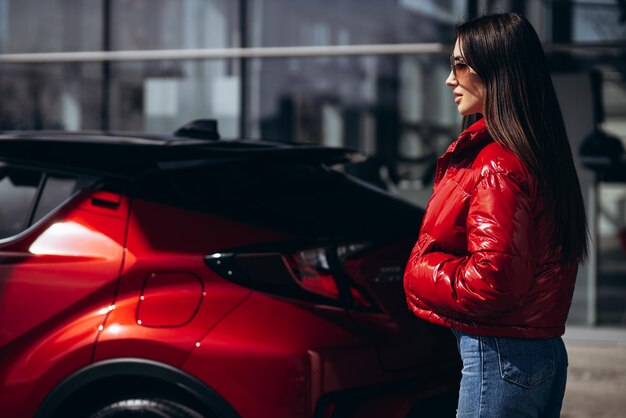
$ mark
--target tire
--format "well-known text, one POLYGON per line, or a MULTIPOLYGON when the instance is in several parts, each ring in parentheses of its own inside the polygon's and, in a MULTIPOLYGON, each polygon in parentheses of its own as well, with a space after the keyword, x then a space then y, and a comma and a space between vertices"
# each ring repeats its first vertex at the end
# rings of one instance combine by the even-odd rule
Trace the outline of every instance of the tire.
POLYGON ((172 401, 161 399, 145 399, 140 398, 136 399, 127 399, 114 402, 99 409, 89 416, 89 418, 133 418, 137 417, 146 418, 206 418, 201 414, 194 410, 181 404, 172 401))

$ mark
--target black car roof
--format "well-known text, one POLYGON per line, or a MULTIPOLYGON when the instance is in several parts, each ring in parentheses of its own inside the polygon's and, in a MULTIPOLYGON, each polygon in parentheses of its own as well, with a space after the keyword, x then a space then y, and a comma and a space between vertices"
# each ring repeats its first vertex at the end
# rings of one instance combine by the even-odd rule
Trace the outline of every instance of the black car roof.
POLYGON ((0 160, 62 168, 70 168, 93 173, 124 177, 132 177, 149 171, 182 168, 194 165, 213 164, 245 159, 280 159, 313 161, 328 164, 334 164, 362 159, 362 155, 357 151, 345 148, 333 148, 315 145, 280 142, 263 140, 237 139, 204 140, 168 135, 158 135, 127 133, 40 131, 22 131, 0 133, 0 160))

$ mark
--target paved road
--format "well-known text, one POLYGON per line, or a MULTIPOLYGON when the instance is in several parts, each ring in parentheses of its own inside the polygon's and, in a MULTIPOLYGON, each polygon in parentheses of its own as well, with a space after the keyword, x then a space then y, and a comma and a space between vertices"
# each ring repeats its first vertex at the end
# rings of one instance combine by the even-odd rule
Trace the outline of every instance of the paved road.
POLYGON ((626 329, 592 329, 568 327, 564 339, 569 353, 568 383, 561 418, 626 418, 626 329))

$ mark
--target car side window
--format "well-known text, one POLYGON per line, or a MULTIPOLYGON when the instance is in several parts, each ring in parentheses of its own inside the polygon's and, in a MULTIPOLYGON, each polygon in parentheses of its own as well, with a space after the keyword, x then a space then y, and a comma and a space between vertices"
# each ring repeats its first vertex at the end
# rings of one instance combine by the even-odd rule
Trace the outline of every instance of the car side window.
POLYGON ((28 227, 30 215, 36 199, 38 190, 41 182, 42 173, 36 171, 5 167, 0 166, 0 199, 2 203, 0 206, 0 239, 15 235, 28 227))
POLYGON ((31 224, 36 222, 53 210, 76 192, 88 186, 92 182, 86 179, 69 176, 47 175, 44 182, 43 187, 31 224))
POLYGON ((75 193, 93 184, 93 179, 69 175, 61 175, 16 167, 9 167, 0 163, 0 219, 0 239, 7 238, 20 233, 55 209, 75 193))

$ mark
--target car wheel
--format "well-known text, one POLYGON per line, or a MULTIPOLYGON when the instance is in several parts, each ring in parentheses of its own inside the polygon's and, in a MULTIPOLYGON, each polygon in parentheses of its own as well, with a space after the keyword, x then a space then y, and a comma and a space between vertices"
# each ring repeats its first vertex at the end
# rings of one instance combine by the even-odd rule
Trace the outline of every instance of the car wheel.
POLYGON ((150 418, 203 418, 203 415, 188 407, 172 401, 160 399, 143 399, 127 399, 114 402, 101 408, 89 416, 89 418, 131 418, 135 417, 150 418))

